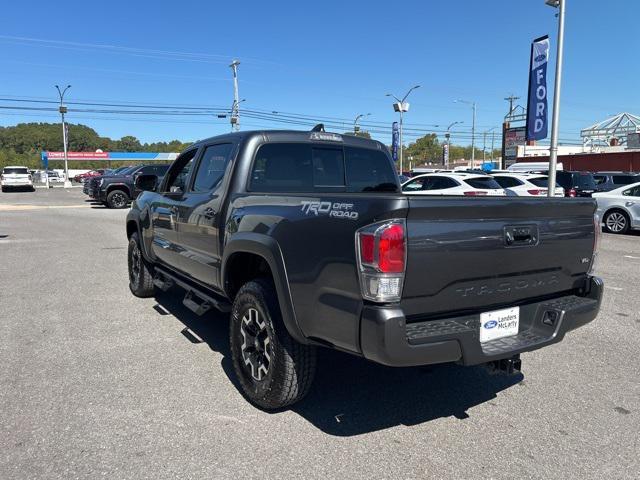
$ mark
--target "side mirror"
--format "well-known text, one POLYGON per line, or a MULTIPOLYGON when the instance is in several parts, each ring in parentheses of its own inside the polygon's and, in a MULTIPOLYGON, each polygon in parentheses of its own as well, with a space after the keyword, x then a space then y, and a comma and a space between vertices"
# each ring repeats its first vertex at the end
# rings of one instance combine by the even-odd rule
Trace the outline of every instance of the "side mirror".
POLYGON ((135 179, 134 183, 136 188, 143 191, 155 191, 157 187, 158 181, 158 176, 151 174, 139 174, 135 179))

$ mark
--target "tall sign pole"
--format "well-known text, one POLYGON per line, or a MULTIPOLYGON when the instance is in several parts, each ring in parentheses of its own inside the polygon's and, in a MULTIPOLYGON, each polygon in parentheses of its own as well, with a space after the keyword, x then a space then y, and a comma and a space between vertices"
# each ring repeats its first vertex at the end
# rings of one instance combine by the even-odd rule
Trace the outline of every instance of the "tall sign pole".
POLYGON ((558 8, 558 33, 557 56, 555 78, 551 136, 550 154, 549 161, 548 196, 553 198, 555 191, 558 147, 559 117, 563 58, 564 29, 566 0, 546 0, 546 4, 553 7, 558 8))

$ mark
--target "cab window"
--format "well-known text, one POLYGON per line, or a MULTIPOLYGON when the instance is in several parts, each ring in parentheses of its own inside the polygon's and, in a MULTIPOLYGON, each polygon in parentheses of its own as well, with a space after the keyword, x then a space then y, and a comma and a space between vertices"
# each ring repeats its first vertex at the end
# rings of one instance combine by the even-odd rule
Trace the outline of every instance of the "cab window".
POLYGON ((197 192, 205 192, 212 191, 218 184, 223 176, 232 152, 233 144, 220 144, 206 147, 198 166, 193 184, 192 191, 197 192))

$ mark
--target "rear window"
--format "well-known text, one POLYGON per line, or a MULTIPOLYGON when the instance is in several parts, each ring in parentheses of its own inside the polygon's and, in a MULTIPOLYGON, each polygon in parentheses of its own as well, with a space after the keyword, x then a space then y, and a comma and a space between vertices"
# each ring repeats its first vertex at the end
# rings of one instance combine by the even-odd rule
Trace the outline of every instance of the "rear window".
POLYGON ((353 147, 341 147, 304 143, 274 143, 261 146, 256 154, 250 178, 249 190, 269 192, 305 192, 309 191, 346 192, 394 192, 398 190, 397 181, 392 165, 387 156, 382 151, 353 147))
POLYGON ((28 174, 29 172, 27 168, 4 168, 3 170, 3 174, 28 174))
POLYGON ((594 179, 592 175, 587 173, 575 173, 574 176, 574 182, 575 186, 585 189, 594 189, 596 186, 594 179))
POLYGON ((479 178, 464 179, 463 181, 469 185, 474 188, 481 189, 501 189, 502 187, 498 184, 494 178, 490 177, 477 177, 479 178))

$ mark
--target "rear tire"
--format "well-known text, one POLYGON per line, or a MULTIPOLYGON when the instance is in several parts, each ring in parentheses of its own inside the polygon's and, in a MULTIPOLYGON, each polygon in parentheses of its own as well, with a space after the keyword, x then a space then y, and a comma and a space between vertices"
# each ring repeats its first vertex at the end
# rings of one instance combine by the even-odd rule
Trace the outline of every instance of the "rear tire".
POLYGON ((141 298, 154 297, 155 289, 153 282, 153 277, 150 269, 143 257, 137 232, 134 232, 129 239, 128 254, 129 288, 134 295, 141 298))
POLYGON ((290 336, 283 322, 274 285, 269 279, 256 279, 245 284, 237 294, 233 304, 230 329, 231 360, 242 392, 249 401, 262 409, 271 410, 282 408, 296 403, 307 394, 312 384, 315 373, 316 359, 316 347, 301 344, 290 336))
POLYGON ((605 215, 603 220, 606 231, 610 233, 617 234, 625 234, 629 230, 630 222, 629 216, 624 212, 620 210, 614 210, 609 212, 605 215))
POLYGON ((126 208, 130 200, 128 194, 122 190, 113 190, 107 195, 106 200, 106 204, 108 208, 119 209, 126 208))

